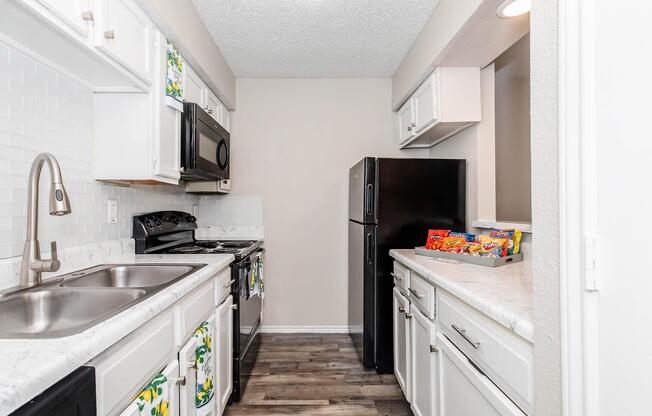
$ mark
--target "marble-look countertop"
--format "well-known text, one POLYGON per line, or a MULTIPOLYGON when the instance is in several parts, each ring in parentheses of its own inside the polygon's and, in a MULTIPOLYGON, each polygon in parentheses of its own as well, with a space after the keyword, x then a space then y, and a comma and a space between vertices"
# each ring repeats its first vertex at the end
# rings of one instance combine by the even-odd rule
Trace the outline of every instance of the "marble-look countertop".
POLYGON ((89 361, 173 304, 179 299, 209 279, 217 272, 228 266, 235 259, 231 254, 149 255, 126 254, 123 249, 112 255, 109 250, 105 250, 107 256, 101 256, 94 252, 87 252, 86 261, 75 259, 80 269, 100 264, 123 263, 206 263, 205 267, 113 317, 79 334, 61 338, 39 339, 0 339, 0 415, 7 415, 76 369, 89 361))
POLYGON ((533 343, 534 328, 533 323, 532 287, 532 275, 531 264, 527 261, 493 268, 457 262, 456 263, 446 262, 423 256, 416 255, 413 249, 396 249, 390 251, 390 256, 425 278, 433 284, 445 290, 530 342, 533 343))

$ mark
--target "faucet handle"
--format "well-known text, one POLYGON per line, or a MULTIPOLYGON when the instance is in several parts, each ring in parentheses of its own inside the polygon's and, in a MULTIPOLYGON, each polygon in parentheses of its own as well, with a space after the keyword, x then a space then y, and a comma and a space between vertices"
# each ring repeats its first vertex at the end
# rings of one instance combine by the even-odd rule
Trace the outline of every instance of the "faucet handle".
POLYGON ((56 241, 52 241, 50 244, 51 248, 51 258, 48 263, 47 266, 48 270, 47 271, 51 272, 58 271, 60 267, 60 261, 58 260, 57 245, 56 241))

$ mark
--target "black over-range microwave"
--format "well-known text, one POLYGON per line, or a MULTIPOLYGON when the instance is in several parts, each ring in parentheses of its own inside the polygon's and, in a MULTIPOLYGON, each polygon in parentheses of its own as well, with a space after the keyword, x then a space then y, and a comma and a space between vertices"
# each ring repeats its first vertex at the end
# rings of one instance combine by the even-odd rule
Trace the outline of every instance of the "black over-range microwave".
POLYGON ((181 156, 182 167, 181 178, 187 181, 212 181, 224 179, 229 179, 230 151, 230 135, 222 126, 197 104, 185 101, 182 122, 182 130, 181 135, 182 139, 181 156))

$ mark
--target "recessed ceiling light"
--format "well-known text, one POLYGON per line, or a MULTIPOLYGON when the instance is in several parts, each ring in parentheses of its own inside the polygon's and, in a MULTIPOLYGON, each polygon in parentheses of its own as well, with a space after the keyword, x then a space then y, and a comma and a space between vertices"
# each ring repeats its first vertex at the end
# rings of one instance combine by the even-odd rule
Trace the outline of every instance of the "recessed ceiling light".
POLYGON ((531 8, 531 0, 506 0, 498 7, 497 12, 499 17, 507 18, 514 17, 530 12, 531 8))

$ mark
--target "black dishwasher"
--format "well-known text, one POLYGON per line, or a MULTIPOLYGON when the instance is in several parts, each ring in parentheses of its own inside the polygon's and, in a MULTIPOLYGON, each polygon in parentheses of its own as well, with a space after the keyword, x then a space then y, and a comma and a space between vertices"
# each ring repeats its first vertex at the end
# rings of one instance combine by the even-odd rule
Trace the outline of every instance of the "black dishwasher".
POLYGON ((81 367, 58 382, 11 414, 11 416, 41 416, 45 415, 52 416, 96 416, 96 403, 95 370, 93 367, 81 367))

